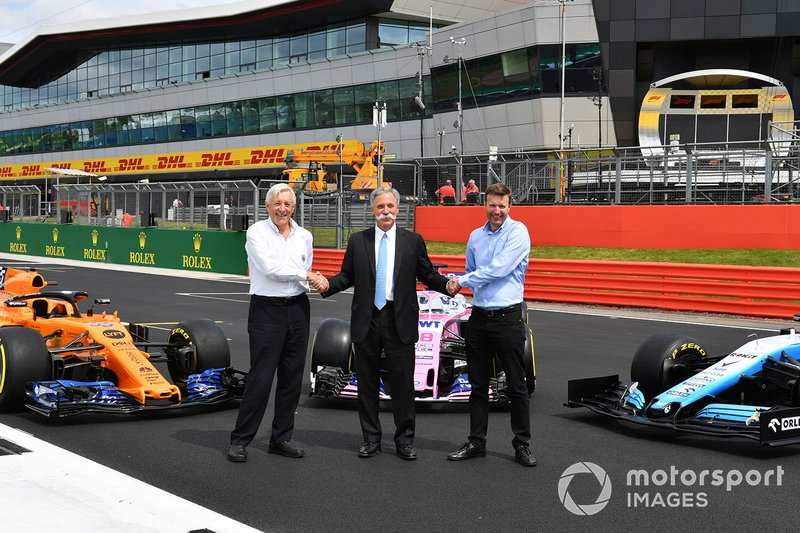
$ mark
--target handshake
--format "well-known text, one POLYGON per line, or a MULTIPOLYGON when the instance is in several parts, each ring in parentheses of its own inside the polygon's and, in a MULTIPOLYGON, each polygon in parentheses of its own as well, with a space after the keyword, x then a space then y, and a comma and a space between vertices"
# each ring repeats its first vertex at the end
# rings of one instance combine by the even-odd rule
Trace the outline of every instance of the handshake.
POLYGON ((450 296, 454 296, 460 292, 462 288, 459 283, 457 277, 453 277, 449 279, 447 284, 446 289, 450 296))
POLYGON ((326 292, 329 288, 329 282, 319 271, 315 272, 309 271, 307 273, 307 280, 311 285, 315 289, 320 292, 326 292))

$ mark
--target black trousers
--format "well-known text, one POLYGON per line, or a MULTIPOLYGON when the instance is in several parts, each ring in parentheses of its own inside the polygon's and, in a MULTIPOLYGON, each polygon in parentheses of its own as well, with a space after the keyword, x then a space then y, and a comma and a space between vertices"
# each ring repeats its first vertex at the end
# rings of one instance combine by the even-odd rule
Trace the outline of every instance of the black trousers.
POLYGON ((255 437, 265 413, 273 380, 277 372, 271 440, 276 441, 291 441, 294 425, 294 414, 299 402, 309 333, 310 307, 307 295, 303 294, 289 302, 269 301, 256 295, 251 296, 248 320, 251 366, 247 376, 235 428, 231 434, 231 444, 248 445, 255 437))
POLYGON ((394 440, 397 445, 412 444, 415 433, 414 379, 415 357, 414 344, 403 344, 397 334, 393 308, 391 302, 381 310, 373 308, 369 330, 365 342, 355 345, 355 366, 358 389, 357 406, 364 442, 381 442, 382 432, 379 416, 379 385, 381 361, 381 351, 385 353, 383 364, 386 371, 386 383, 389 390, 396 429, 394 435, 394 440))
POLYGON ((466 335, 466 353, 469 379, 472 390, 469 398, 470 416, 470 428, 469 441, 485 448, 488 425, 489 403, 489 383, 493 370, 493 357, 497 357, 505 372, 510 404, 511 427, 514 434, 512 445, 529 443, 531 434, 529 400, 526 384, 523 357, 525 338, 525 327, 520 313, 510 313, 503 316, 487 316, 475 309, 469 318, 466 335))

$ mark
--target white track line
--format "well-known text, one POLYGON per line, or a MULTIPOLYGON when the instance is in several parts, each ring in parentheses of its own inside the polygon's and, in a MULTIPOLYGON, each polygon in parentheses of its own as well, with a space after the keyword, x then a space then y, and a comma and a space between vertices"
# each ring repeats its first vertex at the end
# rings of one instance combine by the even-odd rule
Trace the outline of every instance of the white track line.
POLYGON ((146 533, 184 533, 195 530, 204 530, 219 533, 255 533, 257 530, 143 482, 38 439, 22 431, 0 424, 0 438, 30 450, 24 453, 0 456, 0 512, 3 532, 16 533, 50 529, 65 533, 146 533))

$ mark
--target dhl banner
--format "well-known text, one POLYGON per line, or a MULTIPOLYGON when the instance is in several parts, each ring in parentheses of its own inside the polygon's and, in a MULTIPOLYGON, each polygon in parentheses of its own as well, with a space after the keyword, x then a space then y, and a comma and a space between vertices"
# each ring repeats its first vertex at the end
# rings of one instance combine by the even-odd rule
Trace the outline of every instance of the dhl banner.
MULTIPOLYGON (((290 150, 327 151, 339 151, 339 143, 313 143, 251 147, 238 149, 214 150, 132 156, 82 160, 57 160, 7 165, 0 164, 0 180, 41 179, 52 175, 47 168, 78 170, 99 175, 123 175, 146 174, 210 170, 227 168, 234 169, 258 169, 266 167, 283 167, 285 158, 290 150)), ((343 151, 356 150, 360 143, 356 140, 344 140, 341 146, 343 151)))

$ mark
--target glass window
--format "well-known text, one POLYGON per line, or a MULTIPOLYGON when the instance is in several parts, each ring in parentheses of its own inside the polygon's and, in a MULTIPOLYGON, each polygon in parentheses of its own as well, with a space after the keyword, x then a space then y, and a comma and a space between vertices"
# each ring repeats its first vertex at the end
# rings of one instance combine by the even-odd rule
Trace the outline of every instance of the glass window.
POLYGON ((385 19, 380 19, 378 29, 379 42, 378 43, 379 47, 388 47, 402 45, 408 43, 408 27, 407 23, 396 21, 389 21, 385 19))
POLYGON ((161 142, 169 140, 168 130, 167 126, 166 113, 162 111, 152 113, 153 120, 154 136, 156 142, 161 142))
POLYGON ((212 132, 212 136, 222 136, 227 135, 226 109, 223 104, 212 104, 210 107, 211 122, 212 132))
POLYGON ((436 111, 443 111, 452 109, 456 109, 456 104, 458 97, 458 66, 454 63, 433 69, 432 74, 432 86, 434 105, 436 111))
POLYGON ((346 32, 346 41, 347 39, 346 52, 349 54, 366 51, 366 23, 359 23, 361 24, 348 25, 346 32))
POLYGON ((232 135, 241 134, 243 130, 243 126, 241 102, 235 101, 237 102, 229 102, 225 104, 225 111, 227 126, 227 134, 232 135))
POLYGON ((308 43, 308 39, 306 35, 299 35, 291 38, 290 43, 290 63, 297 63, 307 61, 308 43))
POLYGON ((258 99, 258 105, 260 121, 260 132, 273 132, 277 130, 277 121, 276 102, 274 97, 267 98, 258 99))
POLYGON ((373 107, 376 101, 376 89, 375 84, 362 84, 354 87, 355 109, 356 116, 354 120, 358 123, 372 123, 372 113, 373 107))
POLYGON ((290 49, 290 44, 288 39, 276 39, 273 43, 273 65, 285 65, 289 63, 290 49))
POLYGON ((168 140, 179 140, 182 138, 181 131, 181 115, 180 110, 168 110, 166 113, 168 137, 168 140))
POLYGON ((308 36, 308 60, 310 61, 314 60, 325 59, 326 55, 326 33, 322 31, 320 32, 313 33, 308 36))
POLYGON ((530 75, 528 65, 528 57, 527 50, 523 49, 501 54, 500 57, 503 79, 503 84, 507 95, 511 97, 520 97, 530 94, 530 75))
POLYGON ((398 80, 399 101, 399 109, 400 113, 397 117, 418 117, 421 112, 414 99, 418 94, 419 88, 417 79, 413 78, 406 78, 408 79, 398 80))
POLYGON ((344 25, 336 25, 328 28, 326 32, 327 38, 327 54, 329 58, 345 55, 346 51, 346 31, 344 25))
MULTIPOLYGON (((408 42, 413 43, 427 43, 429 40, 429 28, 427 25, 421 26, 415 26, 414 23, 409 23, 409 33, 408 42)), ((436 27, 434 24, 434 28, 436 27)))
POLYGON ((247 100, 241 103, 241 107, 243 123, 243 133, 247 134, 256 133, 260 133, 258 100, 247 100))
POLYGON ((195 115, 196 110, 193 108, 185 108, 180 111, 180 126, 181 138, 186 139, 193 139, 198 137, 195 115))
POLYGON ((333 93, 331 89, 314 91, 314 100, 315 126, 319 127, 324 126, 329 126, 335 124, 334 116, 333 93))
POLYGON ((211 124, 210 106, 199 106, 195 108, 195 116, 197 132, 197 138, 211 137, 212 133, 211 124))
POLYGON ((477 67, 477 76, 473 77, 470 71, 470 79, 472 82, 472 87, 477 97, 478 102, 488 105, 505 97, 504 87, 504 79, 502 66, 499 54, 490 56, 478 59, 473 69, 477 67))
POLYGON ((288 130, 295 128, 294 113, 294 98, 289 95, 275 97, 275 104, 277 116, 277 126, 279 131, 288 130))

